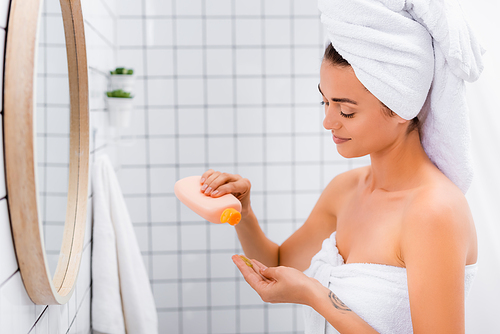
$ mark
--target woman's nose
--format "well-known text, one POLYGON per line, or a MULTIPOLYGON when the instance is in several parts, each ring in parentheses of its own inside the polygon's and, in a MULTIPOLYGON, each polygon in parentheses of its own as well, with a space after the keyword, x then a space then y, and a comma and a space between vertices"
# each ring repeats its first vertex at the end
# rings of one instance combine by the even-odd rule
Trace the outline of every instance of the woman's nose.
POLYGON ((341 128, 342 126, 341 122, 335 118, 334 113, 332 110, 326 110, 325 115, 324 122, 323 120, 323 125, 326 130, 337 130, 341 128))

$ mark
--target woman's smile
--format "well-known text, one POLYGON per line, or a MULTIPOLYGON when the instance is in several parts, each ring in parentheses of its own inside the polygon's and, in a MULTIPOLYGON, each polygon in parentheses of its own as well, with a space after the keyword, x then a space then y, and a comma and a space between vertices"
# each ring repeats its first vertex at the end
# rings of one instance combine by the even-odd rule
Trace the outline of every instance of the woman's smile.
POLYGON ((332 134, 333 136, 333 140, 335 143, 336 144, 341 144, 350 140, 352 139, 350 138, 345 138, 339 137, 334 134, 332 134))

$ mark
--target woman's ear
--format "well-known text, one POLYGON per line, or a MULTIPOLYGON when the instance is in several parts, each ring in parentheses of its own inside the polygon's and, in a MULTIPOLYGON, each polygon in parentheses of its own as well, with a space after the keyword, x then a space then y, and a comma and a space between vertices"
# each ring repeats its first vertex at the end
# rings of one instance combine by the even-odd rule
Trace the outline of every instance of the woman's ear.
POLYGON ((410 121, 403 118, 397 114, 394 114, 394 116, 396 119, 399 125, 400 124, 405 124, 410 121))

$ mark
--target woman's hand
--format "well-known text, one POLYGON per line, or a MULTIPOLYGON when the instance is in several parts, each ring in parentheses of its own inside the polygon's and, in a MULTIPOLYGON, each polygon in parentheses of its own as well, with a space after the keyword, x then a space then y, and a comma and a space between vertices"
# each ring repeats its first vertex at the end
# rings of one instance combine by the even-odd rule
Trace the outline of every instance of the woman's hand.
POLYGON ((213 197, 219 197, 226 194, 232 194, 242 203, 242 214, 248 210, 250 206, 250 194, 251 184, 249 180, 236 174, 224 173, 210 169, 202 175, 200 180, 201 190, 205 195, 213 197))
POLYGON ((318 281, 307 276, 297 269, 282 266, 269 268, 256 260, 250 260, 253 267, 248 266, 240 256, 234 255, 232 258, 235 263, 249 285, 259 294, 263 301, 271 303, 289 303, 311 305, 311 298, 314 298, 315 292, 324 288, 318 281))

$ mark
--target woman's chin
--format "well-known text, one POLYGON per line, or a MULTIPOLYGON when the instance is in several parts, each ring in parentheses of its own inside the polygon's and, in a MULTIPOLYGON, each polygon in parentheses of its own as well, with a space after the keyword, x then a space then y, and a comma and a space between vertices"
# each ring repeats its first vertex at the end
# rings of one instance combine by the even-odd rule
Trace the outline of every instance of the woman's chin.
POLYGON ((345 149, 341 147, 340 148, 338 144, 337 146, 337 151, 342 157, 347 158, 357 158, 362 157, 368 155, 368 153, 357 152, 350 150, 345 149))

